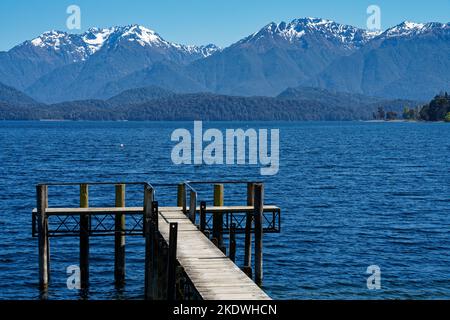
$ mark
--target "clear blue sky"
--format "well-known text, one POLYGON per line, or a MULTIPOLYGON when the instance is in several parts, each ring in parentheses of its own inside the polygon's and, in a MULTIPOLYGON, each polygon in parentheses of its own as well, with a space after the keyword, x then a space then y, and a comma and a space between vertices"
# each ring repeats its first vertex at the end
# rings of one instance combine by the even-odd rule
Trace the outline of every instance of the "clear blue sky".
POLYGON ((450 22, 450 0, 373 0, 369 1, 363 0, 233 0, 73 0, 41 0, 37 1, 27 0, 0 0, 0 50, 7 50, 21 42, 35 37, 45 31, 53 29, 68 31, 66 27, 66 8, 72 4, 80 6, 82 13, 82 28, 80 32, 92 26, 104 27, 139 23, 156 31, 166 40, 187 44, 206 44, 211 42, 224 47, 256 31, 263 26, 270 22, 288 21, 297 18, 311 16, 331 19, 336 21, 361 27, 366 27, 366 8, 372 4, 380 5, 382 12, 382 28, 385 29, 406 20, 421 22, 435 21, 450 22))

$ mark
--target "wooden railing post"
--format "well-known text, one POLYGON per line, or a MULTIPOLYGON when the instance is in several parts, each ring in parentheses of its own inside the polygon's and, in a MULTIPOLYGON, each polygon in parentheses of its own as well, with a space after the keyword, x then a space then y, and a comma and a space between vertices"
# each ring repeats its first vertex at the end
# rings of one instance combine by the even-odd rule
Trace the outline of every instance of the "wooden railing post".
POLYGON ((192 222, 194 225, 196 221, 196 210, 197 196, 196 192, 191 190, 190 193, 190 197, 189 214, 189 218, 192 222))
POLYGON ((168 301, 174 301, 176 298, 176 279, 177 245, 177 241, 178 223, 170 223, 169 228, 169 244, 168 263, 168 267, 167 265, 168 271, 167 298, 168 301))
MULTIPOLYGON (((80 286, 82 290, 87 289, 89 284, 89 219, 89 214, 80 214, 80 286)), ((89 208, 89 198, 88 185, 83 183, 80 187, 80 208, 89 208)))
POLYGON ((264 188, 263 184, 255 184, 254 214, 255 234, 255 282, 258 286, 262 286, 263 276, 263 232, 262 221, 263 217, 264 197, 264 188))
POLYGON ((46 209, 48 206, 48 186, 44 185, 39 185, 36 187, 37 197, 37 206, 38 228, 38 235, 39 257, 39 284, 40 290, 47 291, 50 275, 50 264, 48 230, 48 222, 46 213, 46 209))
POLYGON ((145 289, 145 299, 149 300, 153 300, 153 293, 152 284, 153 271, 152 266, 153 258, 152 253, 153 255, 152 244, 153 236, 151 232, 152 228, 151 227, 152 208, 153 198, 153 190, 146 186, 145 185, 144 194, 144 210, 143 217, 145 244, 145 289))
MULTIPOLYGON (((217 239, 217 244, 219 248, 223 251, 227 251, 223 249, 223 237, 222 233, 223 229, 223 214, 221 213, 214 213, 213 216, 213 233, 212 237, 216 239, 217 239)), ((222 184, 218 184, 214 185, 214 206, 224 206, 224 185, 222 184)))
MULTIPOLYGON (((247 267, 251 268, 251 261, 252 251, 251 247, 252 241, 252 233, 253 213, 247 213, 246 216, 245 234, 244 251, 244 266, 247 267)), ((248 183, 247 186, 247 206, 254 206, 254 184, 252 183, 248 183)))
MULTIPOLYGON (((124 212, 117 212, 115 216, 115 267, 114 271, 115 277, 115 284, 119 287, 124 285, 125 281, 125 240, 126 218, 124 212)), ((125 208, 125 184, 120 184, 115 186, 115 207, 121 208, 125 208)))
POLYGON ((201 201, 200 204, 200 221, 199 225, 200 227, 200 231, 204 233, 206 228, 206 203, 205 201, 201 201))
POLYGON ((177 206, 182 208, 185 202, 184 197, 185 199, 185 185, 184 183, 180 183, 179 185, 178 183, 177 196, 177 206))

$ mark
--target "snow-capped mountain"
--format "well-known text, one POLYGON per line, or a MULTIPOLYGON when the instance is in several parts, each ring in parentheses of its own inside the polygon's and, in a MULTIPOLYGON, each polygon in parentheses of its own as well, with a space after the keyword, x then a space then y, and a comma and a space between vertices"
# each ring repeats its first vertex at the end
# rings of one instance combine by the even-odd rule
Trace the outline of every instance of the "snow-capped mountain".
POLYGON ((58 37, 41 37, 37 40, 32 40, 38 46, 51 48, 54 52, 59 52, 63 47, 75 53, 71 55, 76 57, 71 65, 56 69, 48 73, 26 88, 26 92, 39 99, 55 102, 67 99, 81 99, 87 97, 93 98, 98 97, 97 92, 108 82, 115 81, 140 70, 152 67, 157 64, 162 63, 184 66, 196 60, 206 58, 220 49, 212 44, 204 46, 191 46, 170 42, 164 39, 156 32, 140 25, 128 25, 128 26, 108 28, 107 29, 93 28, 80 35, 68 35, 63 33, 58 37), (66 74, 70 73, 70 79, 66 74))
POLYGON ((379 34, 328 20, 316 18, 303 18, 288 22, 270 23, 254 33, 206 59, 197 61, 189 65, 186 76, 192 77, 202 86, 211 91, 226 94, 249 95, 276 95, 289 87, 296 87, 300 83, 316 76, 338 58, 350 55, 368 43, 379 34))
POLYGON ((250 42, 262 40, 268 37, 275 38, 280 38, 292 43, 293 43, 308 35, 320 36, 339 43, 350 48, 356 48, 360 47, 380 34, 382 32, 373 32, 347 25, 340 24, 330 20, 317 18, 310 18, 296 19, 288 23, 284 22, 277 23, 273 22, 269 24, 257 32, 242 40, 242 42, 250 42))
POLYGON ((97 87, 103 85, 105 81, 112 81, 144 68, 163 61, 180 65, 185 65, 199 59, 205 58, 220 50, 217 46, 210 44, 204 46, 186 45, 170 42, 162 38, 158 33, 143 26, 134 24, 126 26, 119 26, 108 28, 92 28, 81 34, 72 34, 54 30, 46 32, 33 39, 26 41, 7 52, 0 52, 0 78, 4 83, 21 90, 25 90, 39 99, 49 101, 48 96, 52 99, 66 99, 65 93, 79 89, 79 93, 70 94, 67 98, 83 98, 87 95, 91 95, 97 87), (81 81, 87 88, 78 89, 81 81), (58 86, 62 90, 58 96, 58 86), (76 81, 75 85, 69 82, 76 81))
POLYGON ((156 32, 140 25, 128 25, 130 26, 105 28, 91 28, 82 34, 70 34, 55 30, 46 32, 31 41, 27 41, 21 45, 29 45, 50 50, 59 51, 63 50, 70 54, 74 57, 74 62, 86 59, 97 52, 106 45, 110 47, 115 47, 124 42, 134 42, 143 47, 157 47, 169 49, 176 49, 183 53, 190 55, 196 55, 200 57, 207 57, 220 49, 216 45, 210 44, 205 46, 185 45, 178 44, 166 41, 156 32))

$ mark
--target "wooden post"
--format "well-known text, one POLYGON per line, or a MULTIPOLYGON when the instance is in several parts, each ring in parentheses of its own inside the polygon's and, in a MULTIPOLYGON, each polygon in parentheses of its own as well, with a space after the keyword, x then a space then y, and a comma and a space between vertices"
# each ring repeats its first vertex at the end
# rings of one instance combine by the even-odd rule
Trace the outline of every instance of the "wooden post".
POLYGON ((229 258, 234 262, 235 262, 236 252, 236 240, 235 236, 236 228, 236 224, 234 223, 232 223, 230 227, 229 242, 229 258))
MULTIPOLYGON (((51 272, 50 263, 51 259, 50 242, 48 230, 48 218, 46 215, 45 224, 46 241, 47 255, 47 274, 48 282, 50 282, 51 278, 51 272)), ((45 208, 47 208, 49 207, 48 202, 49 195, 48 194, 48 186, 45 186, 45 208)))
POLYGON ((203 200, 200 204, 200 230, 201 232, 205 232, 206 226, 206 202, 204 201, 203 200))
POLYGON ((188 216, 192 223, 195 225, 196 219, 196 209, 197 197, 197 193, 191 190, 190 193, 190 197, 189 212, 188 216))
POLYGON ((177 206, 179 207, 183 207, 185 202, 184 203, 185 193, 185 187, 184 183, 180 183, 182 184, 178 184, 177 201, 177 206))
MULTIPOLYGON (((119 287, 124 285, 125 281, 125 239, 126 219, 125 214, 122 212, 115 214, 115 267, 114 271, 115 279, 115 284, 119 287)), ((125 184, 115 185, 115 207, 121 208, 125 208, 125 184)))
POLYGON ((264 191, 264 187, 263 184, 255 184, 254 216, 255 232, 255 283, 260 286, 262 285, 263 277, 263 229, 262 225, 263 215, 264 191))
MULTIPOLYGON (((81 214, 80 217, 80 284, 82 290, 87 289, 89 284, 89 214, 81 214)), ((80 208, 88 208, 89 204, 88 185, 82 184, 80 187, 80 208)))
MULTIPOLYGON (((251 270, 251 260, 252 252, 251 248, 252 240, 252 230, 253 214, 251 213, 247 213, 246 216, 245 234, 244 253, 244 266, 249 267, 250 267, 251 270)), ((247 186, 247 206, 254 206, 254 184, 252 183, 248 183, 247 186)))
POLYGON ((153 299, 157 299, 160 297, 159 293, 160 291, 158 285, 159 280, 158 265, 160 258, 159 245, 158 215, 159 211, 158 202, 154 200, 152 204, 151 223, 152 250, 152 260, 151 264, 152 264, 151 268, 152 270, 151 275, 153 294, 153 299))
POLYGON ((157 280, 158 294, 156 298, 158 300, 166 300, 167 296, 168 272, 167 274, 168 268, 167 264, 168 260, 168 247, 164 239, 159 238, 159 253, 157 263, 158 267, 157 272, 158 275, 157 280))
POLYGON ((224 204, 224 185, 222 184, 217 184, 215 185, 214 186, 214 206, 223 206, 224 204))
POLYGON ((37 203, 38 225, 38 235, 39 257, 39 284, 40 290, 44 291, 47 290, 49 281, 49 258, 50 260, 48 249, 48 222, 46 214, 46 210, 48 203, 48 186, 44 185, 39 185, 36 187, 37 197, 37 203))
MULTIPOLYGON (((223 227, 223 214, 221 213, 214 213, 213 216, 213 233, 212 237, 217 239, 218 246, 223 252, 223 237, 222 233, 223 227)), ((224 206, 224 185, 222 184, 218 184, 214 185, 214 206, 224 206)))
POLYGON ((168 267, 167 265, 168 271, 167 298, 168 301, 174 301, 176 298, 176 278, 177 244, 177 239, 178 223, 170 223, 169 230, 169 246, 168 263, 168 267))
POLYGON ((153 190, 146 186, 145 185, 144 194, 144 214, 143 218, 144 224, 145 248, 145 299, 149 300, 153 300, 152 277, 153 276, 152 263, 153 259, 152 254, 152 243, 151 222, 152 210, 153 194, 153 190))

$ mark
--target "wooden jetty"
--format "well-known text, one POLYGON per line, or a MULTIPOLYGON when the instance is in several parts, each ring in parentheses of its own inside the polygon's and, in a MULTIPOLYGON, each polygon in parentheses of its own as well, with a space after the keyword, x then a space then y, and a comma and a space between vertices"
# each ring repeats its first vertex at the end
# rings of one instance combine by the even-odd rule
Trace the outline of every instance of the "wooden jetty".
POLYGON ((41 290, 46 292, 50 279, 50 237, 80 237, 80 284, 82 291, 89 288, 89 238, 95 236, 112 236, 115 240, 115 255, 114 274, 116 286, 123 286, 126 280, 125 263, 125 237, 130 236, 143 236, 145 240, 145 298, 155 300, 159 299, 176 300, 265 300, 270 298, 261 288, 263 277, 263 233, 280 233, 281 209, 272 205, 264 205, 264 187, 262 183, 246 182, 247 192, 247 204, 239 206, 224 206, 224 186, 228 184, 239 184, 244 182, 185 182, 177 186, 177 207, 160 207, 155 195, 155 189, 150 183, 115 183, 115 206, 105 208, 89 207, 89 185, 111 185, 111 183, 45 184, 37 185, 37 208, 33 210, 32 219, 33 236, 38 238, 39 252, 39 281, 41 290), (48 206, 48 189, 63 186, 79 186, 80 194, 80 208, 54 208, 48 206), (143 207, 125 207, 125 191, 126 185, 143 185, 143 207), (198 194, 194 187, 201 184, 213 184, 214 206, 207 206, 205 201, 197 201, 198 194), (240 269, 236 263, 236 234, 245 234, 244 255, 243 265, 240 269), (109 219, 115 222, 108 228, 104 222, 109 219), (226 234, 228 249, 225 244, 224 235, 226 234))

